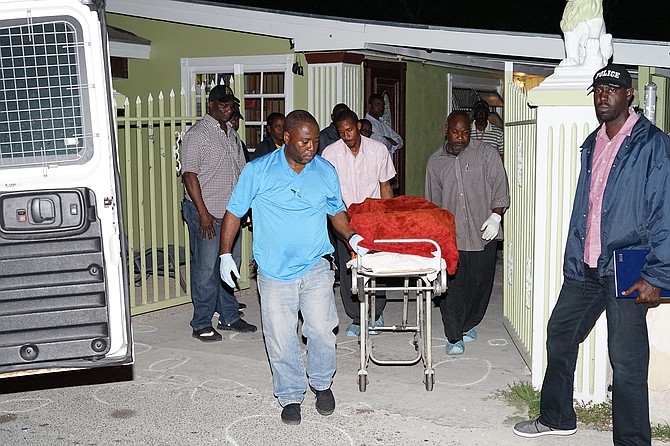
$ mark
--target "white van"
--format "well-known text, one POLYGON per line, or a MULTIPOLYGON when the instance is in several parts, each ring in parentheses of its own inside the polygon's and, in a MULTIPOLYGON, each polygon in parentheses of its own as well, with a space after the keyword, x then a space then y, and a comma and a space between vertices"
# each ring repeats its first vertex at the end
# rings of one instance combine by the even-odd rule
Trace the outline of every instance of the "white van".
POLYGON ((132 363, 133 355, 128 294, 128 282, 123 227, 106 31, 103 0, 0 0, 0 377, 132 363))

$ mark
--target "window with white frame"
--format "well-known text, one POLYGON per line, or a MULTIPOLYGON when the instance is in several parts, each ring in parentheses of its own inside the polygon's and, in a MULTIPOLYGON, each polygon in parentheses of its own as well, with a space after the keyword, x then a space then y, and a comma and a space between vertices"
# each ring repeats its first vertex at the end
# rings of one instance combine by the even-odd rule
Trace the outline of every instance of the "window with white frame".
MULTIPOLYGON (((243 90, 242 107, 244 132, 242 136, 249 149, 253 149, 265 136, 265 122, 268 115, 274 112, 285 114, 293 109, 293 85, 292 74, 293 54, 284 55, 212 57, 202 58, 181 58, 181 78, 182 88, 187 92, 194 88, 198 97, 203 91, 206 95, 214 85, 221 84, 229 85, 236 93, 243 90), (236 88, 236 82, 242 82, 242 88, 236 88)), ((199 99, 196 104, 197 110, 190 110, 191 103, 187 104, 187 114, 201 116, 200 103, 199 99)))

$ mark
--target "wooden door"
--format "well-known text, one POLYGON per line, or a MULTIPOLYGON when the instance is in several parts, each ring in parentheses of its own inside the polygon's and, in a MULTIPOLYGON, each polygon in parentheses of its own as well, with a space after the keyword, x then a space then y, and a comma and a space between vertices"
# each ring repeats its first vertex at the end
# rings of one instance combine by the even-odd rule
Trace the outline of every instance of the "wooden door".
POLYGON ((405 155, 407 148, 407 142, 405 138, 405 81, 406 67, 405 63, 397 62, 375 61, 365 60, 364 65, 365 93, 365 107, 367 111, 367 100, 371 94, 380 94, 384 97, 386 108, 384 115, 389 117, 388 123, 405 141, 405 146, 400 150, 398 150, 391 156, 398 175, 393 183, 394 196, 405 195, 405 155))

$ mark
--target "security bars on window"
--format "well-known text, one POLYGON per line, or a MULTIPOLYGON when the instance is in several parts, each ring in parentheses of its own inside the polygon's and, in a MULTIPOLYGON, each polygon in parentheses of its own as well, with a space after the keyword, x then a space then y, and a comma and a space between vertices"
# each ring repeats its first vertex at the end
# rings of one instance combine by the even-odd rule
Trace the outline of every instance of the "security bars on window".
POLYGON ((85 150, 90 144, 90 120, 85 118, 84 111, 88 102, 88 86, 85 82, 85 69, 80 64, 83 60, 83 43, 78 39, 77 32, 72 23, 65 21, 51 21, 37 24, 28 19, 28 23, 0 27, 0 135, 0 167, 70 163, 92 155, 85 150))

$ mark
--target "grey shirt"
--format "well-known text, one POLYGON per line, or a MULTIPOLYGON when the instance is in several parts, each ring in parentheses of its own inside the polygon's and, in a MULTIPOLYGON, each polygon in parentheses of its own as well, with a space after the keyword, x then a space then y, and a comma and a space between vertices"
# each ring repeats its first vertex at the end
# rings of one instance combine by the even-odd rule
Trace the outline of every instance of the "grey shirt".
MULTIPOLYGON (((492 213, 492 208, 509 208, 510 200, 507 176, 498 153, 491 145, 472 140, 467 148, 457 156, 445 151, 446 143, 430 157, 427 164, 425 186, 425 198, 440 207, 448 210, 454 214, 456 224, 457 246, 460 251, 481 251, 488 242, 482 239, 481 226, 492 213)), ((496 239, 502 239, 502 227, 496 239)))

